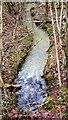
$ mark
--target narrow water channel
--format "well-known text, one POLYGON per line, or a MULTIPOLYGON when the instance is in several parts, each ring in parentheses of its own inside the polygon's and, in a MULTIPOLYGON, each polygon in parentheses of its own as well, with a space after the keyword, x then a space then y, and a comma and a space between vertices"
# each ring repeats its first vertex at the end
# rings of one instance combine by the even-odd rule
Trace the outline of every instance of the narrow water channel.
POLYGON ((46 84, 45 79, 41 78, 41 77, 43 74, 44 67, 47 61, 48 55, 47 51, 49 47, 49 38, 47 32, 46 32, 40 28, 35 25, 36 24, 32 22, 32 19, 30 13, 30 8, 35 6, 35 4, 31 3, 30 4, 29 3, 24 11, 23 20, 25 26, 27 27, 28 31, 31 31, 32 28, 33 32, 33 45, 32 49, 29 53, 29 55, 28 55, 24 64, 22 67, 22 68, 18 75, 17 82, 17 83, 22 85, 22 88, 18 91, 19 95, 18 100, 18 107, 19 109, 25 111, 23 112, 30 110, 32 111, 37 109, 39 105, 44 102, 47 96, 46 89, 46 84))

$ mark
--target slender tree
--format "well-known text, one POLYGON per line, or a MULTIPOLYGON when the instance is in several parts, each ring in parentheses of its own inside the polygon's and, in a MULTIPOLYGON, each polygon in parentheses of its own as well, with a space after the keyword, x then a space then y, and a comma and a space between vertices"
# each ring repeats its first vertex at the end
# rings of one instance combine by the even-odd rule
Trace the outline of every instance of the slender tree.
MULTIPOLYGON (((2 59, 3 53, 3 49, 2 36, 2 0, 1 0, 0 11, 0 82, 2 85, 3 86, 4 86, 4 82, 2 78, 2 59)), ((4 92, 5 96, 6 98, 7 96, 7 94, 5 88, 3 87, 4 92)))
MULTIPOLYGON (((55 28, 53 15, 51 3, 49 1, 50 8, 51 18, 52 20, 53 32, 55 44, 56 56, 57 68, 58 72, 58 76, 59 86, 61 86, 61 82, 60 71, 60 67, 58 54, 58 48, 57 43, 56 32, 55 28)), ((58 21, 57 24, 58 26, 58 21)), ((57 16, 56 15, 56 17, 57 17, 57 16)))
MULTIPOLYGON (((2 53, 3 49, 2 40, 2 0, 0 3, 0 83, 3 84, 3 81, 1 75, 1 61, 2 55, 3 51, 2 53)), ((3 108, 2 93, 0 88, 0 103, 1 101, 0 106, 0 112, 1 114, 1 112, 3 108)), ((0 114, 0 120, 1 118, 2 120, 2 115, 0 114)))

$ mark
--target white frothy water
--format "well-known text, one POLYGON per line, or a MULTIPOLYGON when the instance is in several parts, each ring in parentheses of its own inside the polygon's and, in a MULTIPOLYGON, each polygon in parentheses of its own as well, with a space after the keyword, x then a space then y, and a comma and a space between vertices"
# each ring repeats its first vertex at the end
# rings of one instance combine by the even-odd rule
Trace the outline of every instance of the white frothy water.
POLYGON ((25 112, 28 108, 29 109, 33 110, 35 107, 35 109, 45 100, 47 95, 45 89, 46 91, 46 87, 45 80, 40 77, 44 74, 43 73, 44 67, 47 61, 48 55, 47 51, 49 48, 49 38, 47 32, 46 32, 40 28, 35 25, 35 23, 32 23, 32 21, 30 13, 30 8, 34 6, 36 6, 32 4, 28 4, 26 8, 24 14, 24 19, 23 17, 24 23, 24 25, 28 27, 26 28, 30 31, 33 30, 33 45, 32 49, 29 53, 28 57, 27 57, 25 62, 24 65, 23 65, 21 70, 18 75, 18 81, 16 81, 24 86, 19 91, 20 97, 19 95, 18 101, 20 109, 24 110, 25 112), (44 93, 45 94, 44 96, 46 97, 43 97, 43 95, 44 93))

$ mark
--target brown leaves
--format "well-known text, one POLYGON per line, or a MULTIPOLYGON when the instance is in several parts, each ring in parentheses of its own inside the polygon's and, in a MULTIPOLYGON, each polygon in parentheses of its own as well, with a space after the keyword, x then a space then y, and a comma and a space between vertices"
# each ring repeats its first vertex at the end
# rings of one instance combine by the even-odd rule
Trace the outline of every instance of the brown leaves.
POLYGON ((17 110, 13 109, 11 111, 11 116, 13 116, 13 118, 17 118, 19 114, 19 112, 17 110))

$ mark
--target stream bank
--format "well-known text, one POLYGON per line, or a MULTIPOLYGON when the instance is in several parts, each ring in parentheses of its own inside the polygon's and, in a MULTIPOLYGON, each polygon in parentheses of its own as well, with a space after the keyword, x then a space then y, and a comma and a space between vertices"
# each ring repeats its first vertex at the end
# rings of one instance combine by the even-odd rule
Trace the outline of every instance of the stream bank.
MULTIPOLYGON (((15 78, 15 77, 21 66, 21 63, 24 62, 27 55, 30 50, 31 45, 33 40, 32 36, 33 35, 29 33, 27 29, 23 27, 23 22, 22 18, 19 22, 19 19, 17 20, 17 14, 16 16, 12 14, 9 13, 8 8, 6 5, 6 3, 4 3, 3 6, 3 44, 4 54, 2 60, 2 77, 5 83, 12 83, 12 82, 15 78)), ((20 17, 23 15, 23 11, 22 9, 22 13, 20 17)), ((19 18, 19 14, 18 16, 19 18)))
MULTIPOLYGON (((55 47, 52 27, 51 24, 47 24, 45 28, 44 26, 45 31, 48 25, 48 29, 47 29, 50 39, 50 45, 51 43, 49 50, 48 49, 49 53, 49 54, 48 58, 47 63, 44 69, 44 73, 43 77, 46 78, 47 78, 47 82, 48 86, 47 91, 49 95, 49 97, 48 97, 43 105, 41 105, 39 109, 42 110, 44 109, 45 110, 44 113, 46 110, 50 110, 54 115, 54 116, 56 120, 59 116, 59 119, 61 119, 60 116, 61 113, 62 119, 67 120, 68 116, 67 109, 67 91, 68 93, 67 85, 67 81, 68 77, 67 73, 68 69, 68 64, 67 49, 68 42, 67 40, 67 36, 66 38, 67 34, 66 31, 67 27, 64 27, 62 24, 62 37, 63 35, 62 40, 62 53, 61 55, 61 50, 59 44, 60 44, 58 40, 58 35, 57 38, 58 51, 59 55, 60 67, 60 72, 62 84, 62 85, 60 88, 58 81, 58 75, 56 62, 55 47), (62 55, 63 53, 63 57, 62 55)), ((42 27, 43 29, 43 26, 42 27)))

